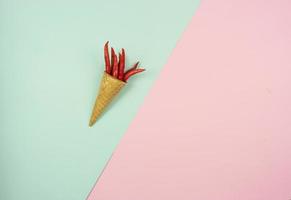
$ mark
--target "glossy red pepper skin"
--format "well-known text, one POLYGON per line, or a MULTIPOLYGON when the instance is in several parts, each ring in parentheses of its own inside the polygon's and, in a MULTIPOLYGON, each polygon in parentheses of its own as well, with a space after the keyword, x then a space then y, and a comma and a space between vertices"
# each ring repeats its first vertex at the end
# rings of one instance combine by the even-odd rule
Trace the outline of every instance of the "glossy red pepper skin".
POLYGON ((133 66, 134 67, 132 67, 125 72, 124 74, 128 73, 128 72, 137 68, 139 63, 140 62, 136 62, 133 66))
POLYGON ((125 51, 122 47, 122 51, 121 54, 119 58, 120 58, 119 63, 120 61, 119 68, 119 72, 118 79, 123 80, 124 76, 125 62, 125 51))
POLYGON ((114 48, 111 47, 111 66, 110 73, 108 74, 112 75, 112 71, 114 66, 114 58, 116 54, 115 53, 114 48))
POLYGON ((121 55, 120 52, 118 56, 119 60, 119 63, 118 64, 120 70, 121 60, 121 55))
POLYGON ((118 60, 116 54, 114 57, 114 63, 112 72, 112 76, 115 76, 113 77, 118 78, 118 60))
POLYGON ((145 71, 145 69, 135 69, 131 70, 126 73, 125 72, 124 79, 123 79, 126 83, 128 79, 135 74, 145 71))
POLYGON ((110 61, 108 49, 108 45, 109 41, 107 41, 104 47, 104 52, 105 66, 105 70, 109 75, 111 72, 110 61))
POLYGON ((125 51, 122 47, 121 53, 119 53, 119 55, 116 55, 114 48, 111 48, 111 58, 110 58, 108 50, 109 46, 109 41, 107 41, 104 46, 104 50, 105 68, 105 72, 122 81, 124 81, 126 82, 129 78, 135 74, 139 73, 145 70, 146 69, 137 69, 139 62, 135 63, 129 70, 125 71, 125 51))

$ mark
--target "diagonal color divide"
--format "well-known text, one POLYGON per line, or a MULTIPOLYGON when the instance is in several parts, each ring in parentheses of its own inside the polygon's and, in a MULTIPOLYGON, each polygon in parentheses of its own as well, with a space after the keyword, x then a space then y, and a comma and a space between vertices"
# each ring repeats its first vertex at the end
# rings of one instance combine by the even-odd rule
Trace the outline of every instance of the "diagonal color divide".
POLYGON ((223 1, 203 1, 196 15, 169 60, 162 73, 118 147, 111 161, 91 194, 88 200, 114 200, 118 199, 131 200, 175 200, 179 199, 188 200, 257 200, 262 199, 266 200, 291 199, 291 176, 290 172, 291 164, 291 81, 290 77, 291 71, 291 39, 291 5, 290 1, 262 1, 227 0, 223 1))
POLYGON ((1 91, 0 118, 0 200, 17 200, 21 199, 34 200, 78 200, 85 199, 112 153, 116 145, 131 121, 148 90, 170 53, 198 4, 197 0, 168 1, 164 0, 145 0, 141 1, 129 0, 118 1, 110 0, 83 0, 73 1, 67 0, 49 1, 27 0, 0 0, 0 7, 0 87, 1 91), (117 50, 123 47, 127 50, 129 65, 137 60, 141 60, 141 65, 147 69, 146 73, 132 79, 129 85, 123 90, 118 99, 93 128, 88 128, 88 122, 104 68, 102 46, 108 39, 117 50))

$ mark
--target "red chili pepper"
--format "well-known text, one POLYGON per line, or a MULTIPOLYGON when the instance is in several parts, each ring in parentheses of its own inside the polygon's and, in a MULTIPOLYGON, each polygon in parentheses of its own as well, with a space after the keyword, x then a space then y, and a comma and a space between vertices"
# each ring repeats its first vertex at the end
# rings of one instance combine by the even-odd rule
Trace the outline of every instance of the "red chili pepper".
MULTIPOLYGON (((119 60, 118 66, 120 71, 121 59, 121 54, 119 52, 119 58, 118 56, 119 60)), ((120 73, 120 72, 119 71, 119 73, 120 73)))
MULTIPOLYGON (((119 80, 120 69, 121 59, 121 55, 119 52, 118 57, 118 72, 117 77, 119 80)), ((121 79, 120 78, 120 80, 121 80, 121 79)))
POLYGON ((113 67, 112 74, 114 77, 118 78, 118 60, 116 54, 114 57, 114 63, 113 67))
POLYGON ((114 64, 114 58, 116 54, 115 53, 114 49, 111 47, 111 66, 110 73, 108 73, 112 75, 112 71, 114 64))
POLYGON ((125 72, 124 78, 125 83, 132 75, 145 71, 145 69, 135 69, 131 70, 126 73, 125 72))
POLYGON ((137 68, 139 63, 140 62, 136 62, 133 66, 134 67, 132 67, 125 72, 125 74, 128 72, 133 70, 137 68))
POLYGON ((125 63, 125 51, 122 47, 122 52, 120 58, 119 72, 118 79, 123 80, 124 75, 125 63))
POLYGON ((104 47, 104 51, 105 65, 106 72, 109 74, 111 73, 110 61, 109 57, 108 46, 109 41, 107 41, 104 47))
POLYGON ((125 82, 133 75, 141 72, 145 70, 146 69, 137 69, 139 62, 135 63, 130 69, 125 72, 125 51, 122 47, 122 50, 120 54, 119 52, 119 59, 117 56, 113 48, 111 48, 111 58, 110 60, 108 49, 109 48, 108 46, 109 42, 107 41, 105 44, 104 48, 105 68, 105 72, 109 74, 122 81, 126 81, 125 82))

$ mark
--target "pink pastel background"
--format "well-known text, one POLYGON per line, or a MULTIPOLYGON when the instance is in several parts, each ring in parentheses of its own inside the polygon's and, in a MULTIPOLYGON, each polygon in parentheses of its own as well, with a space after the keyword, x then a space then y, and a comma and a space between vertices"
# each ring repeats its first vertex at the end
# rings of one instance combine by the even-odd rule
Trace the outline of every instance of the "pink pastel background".
POLYGON ((104 172, 91 193, 88 200, 205 200, 291 200, 291 0, 254 0, 250 1, 240 0, 204 0, 196 13, 169 60, 121 142, 104 172))

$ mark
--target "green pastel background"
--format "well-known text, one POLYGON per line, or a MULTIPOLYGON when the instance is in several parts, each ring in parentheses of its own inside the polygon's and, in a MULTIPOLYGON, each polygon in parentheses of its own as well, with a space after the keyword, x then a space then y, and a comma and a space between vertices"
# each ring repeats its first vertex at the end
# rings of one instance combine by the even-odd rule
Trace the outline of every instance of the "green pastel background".
POLYGON ((198 5, 198 0, 145 0, 141 1, 131 0, 116 1, 86 0, 79 1, 59 0, 0 0, 0 89, 1 95, 0 112, 0 200, 17 200, 21 199, 30 200, 78 200, 85 199, 137 111, 149 89, 163 66, 198 5), (146 73, 132 78, 128 85, 99 121, 91 128, 87 127, 103 70, 103 45, 108 39, 118 51, 122 46, 126 49, 128 65, 132 65, 137 60, 141 61, 141 66, 147 69, 146 73))

